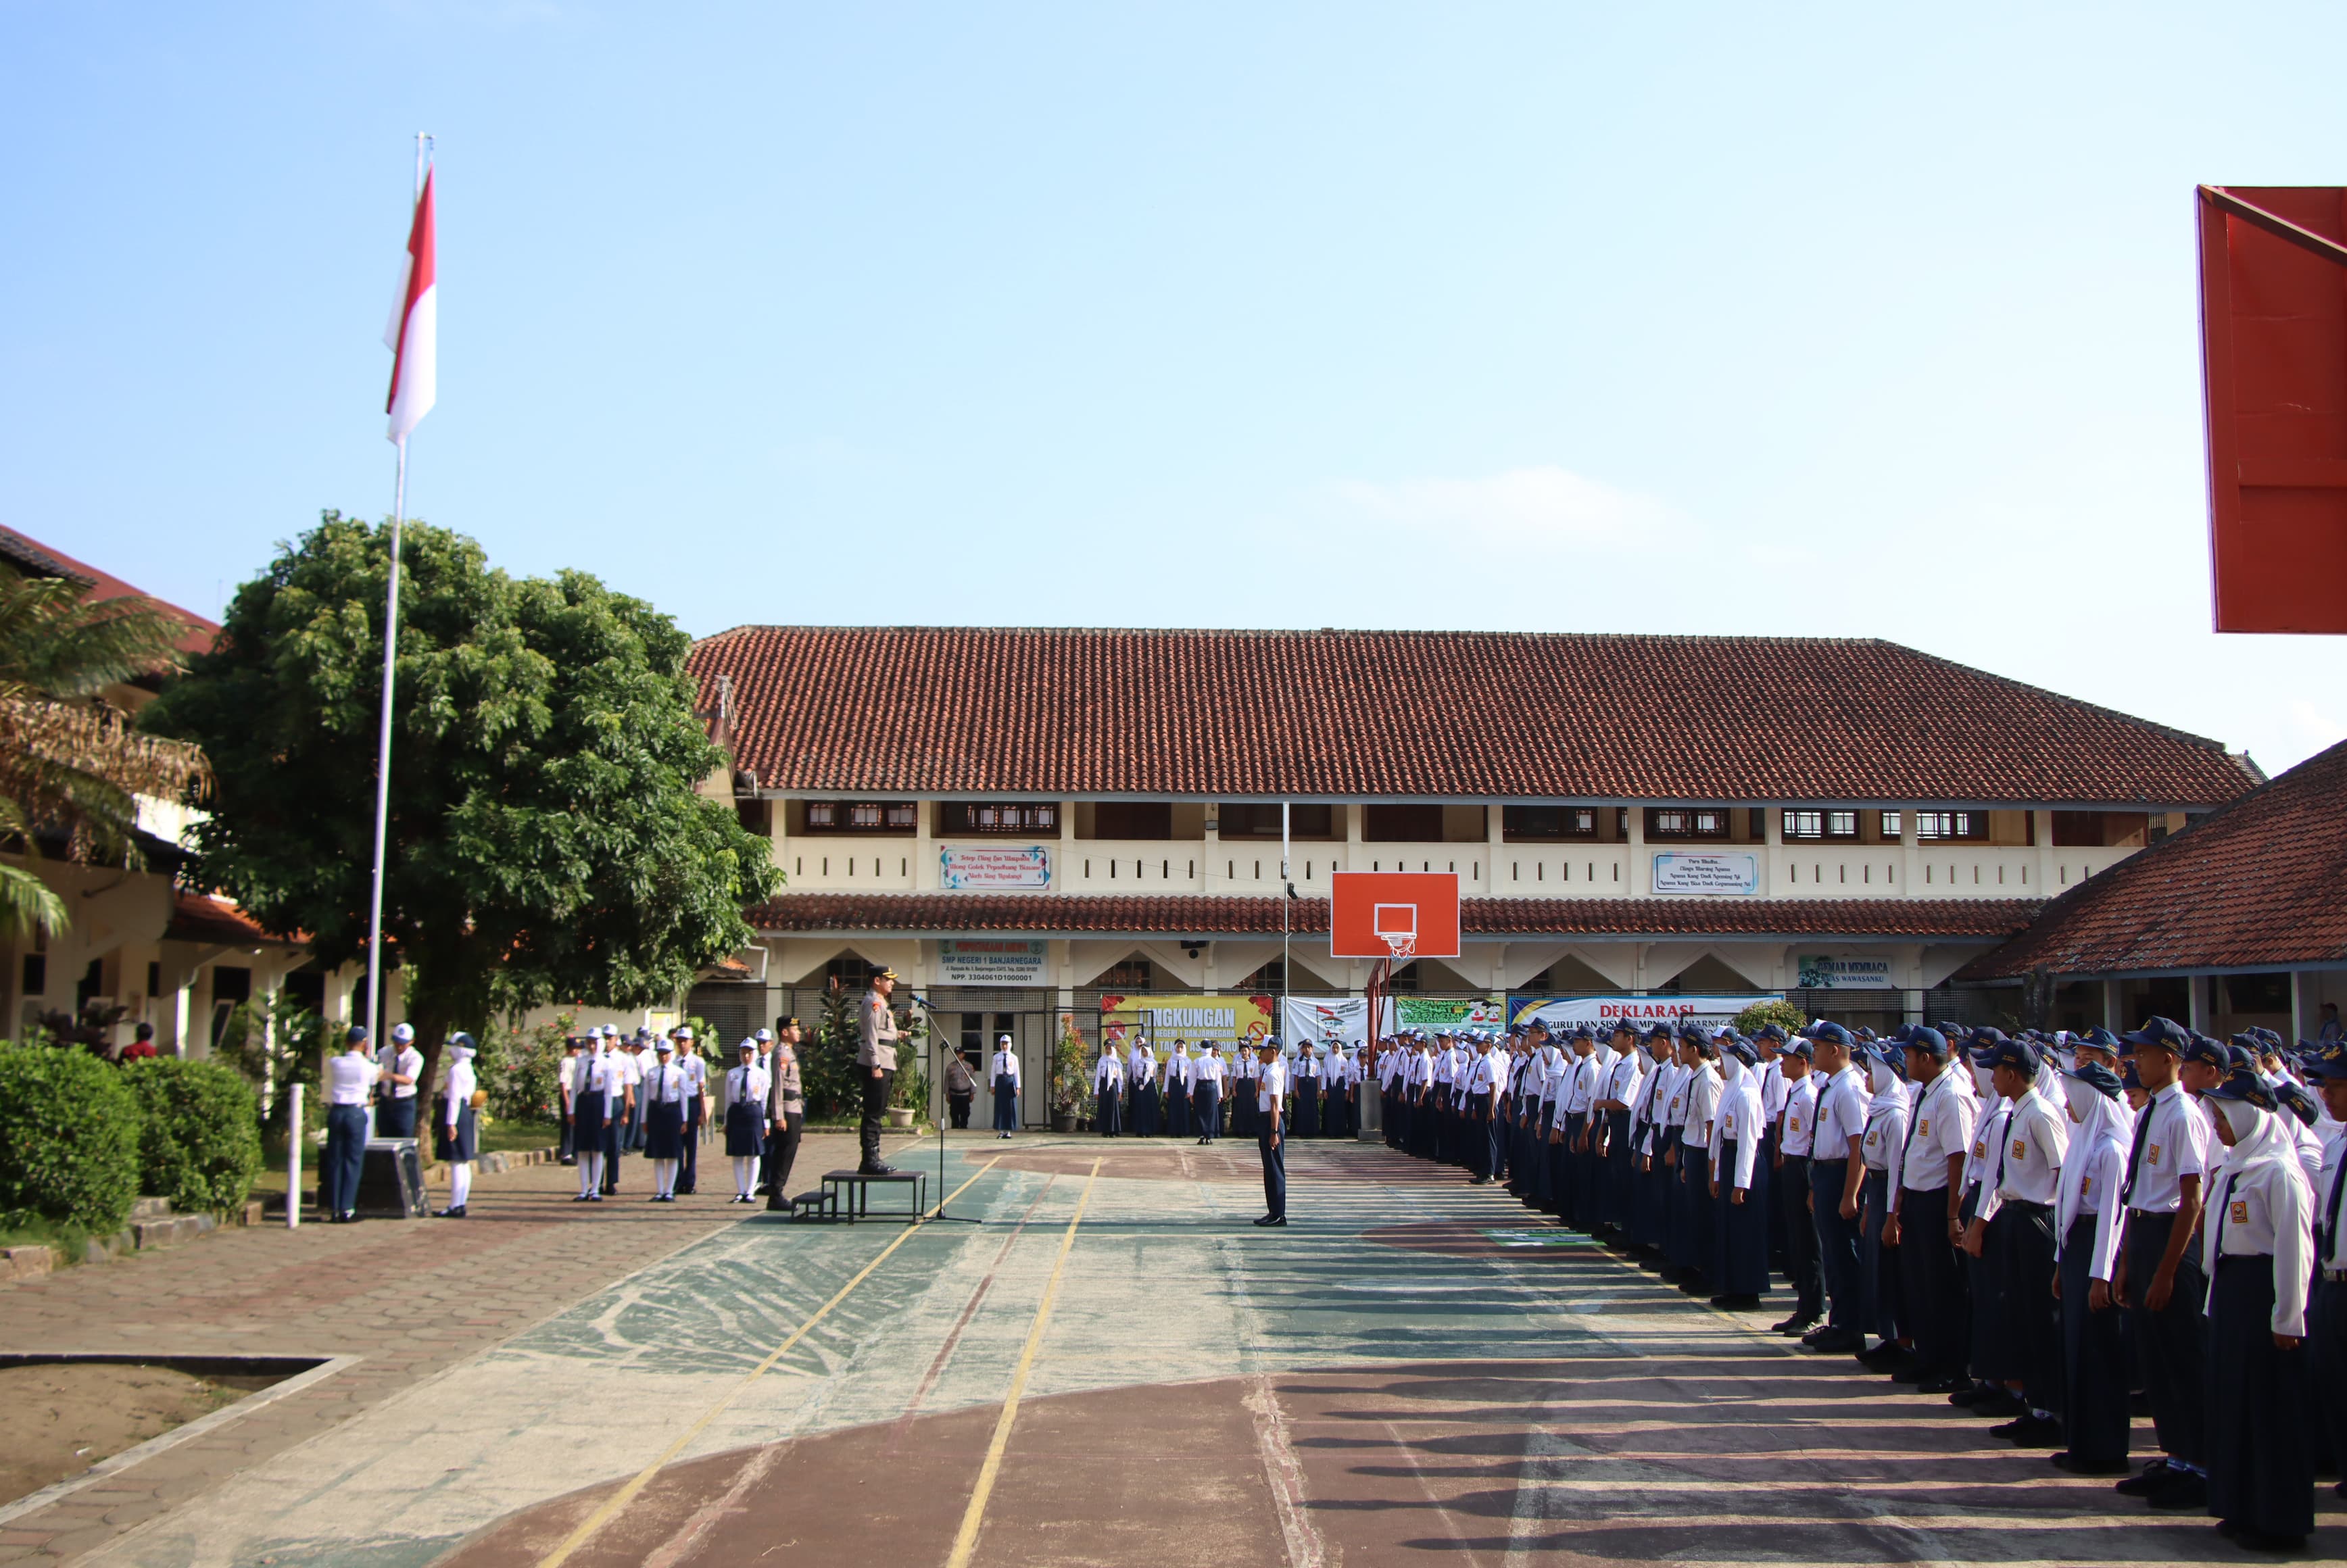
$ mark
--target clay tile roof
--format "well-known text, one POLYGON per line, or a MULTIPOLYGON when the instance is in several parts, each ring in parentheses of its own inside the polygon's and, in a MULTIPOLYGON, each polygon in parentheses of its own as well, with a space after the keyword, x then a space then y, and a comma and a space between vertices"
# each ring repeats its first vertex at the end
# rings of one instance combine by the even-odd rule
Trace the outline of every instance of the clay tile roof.
POLYGON ((100 601, 121 598, 141 599, 185 623, 189 631, 177 641, 180 651, 190 655, 210 651, 221 630, 219 624, 181 608, 153 598, 119 579, 64 554, 14 529, 0 525, 0 559, 29 577, 67 577, 87 585, 87 600, 100 601))
MULTIPOLYGON (((1469 898, 1461 902, 1462 928, 1469 936, 1782 936, 1993 940, 2020 929, 2040 906, 2032 900, 1622 898, 1562 899, 1469 898)), ((954 934, 995 931, 1202 936, 1277 935, 1283 927, 1276 897, 1121 896, 944 893, 808 893, 782 895, 747 912, 750 922, 764 934, 873 931, 954 934)), ((1307 936, 1327 932, 1328 907, 1325 898, 1300 898, 1292 904, 1292 932, 1307 936)))
POLYGON ((699 642, 691 658, 704 709, 714 709, 717 677, 731 676, 736 764, 781 792, 1153 796, 1897 802, 2198 808, 2234 798, 2260 776, 2218 743, 1876 640, 1516 633, 776 627, 741 627, 699 642))
POLYGON ((2055 974, 2101 975, 2307 966, 2347 960, 2347 744, 2342 742, 2176 836, 2123 861, 2053 901, 2027 931, 1969 966, 1961 979, 2010 979, 2043 965, 2055 974))
POLYGON ((235 905, 213 897, 179 890, 174 893, 174 911, 163 935, 167 939, 244 947, 299 943, 302 938, 286 938, 270 935, 235 905))

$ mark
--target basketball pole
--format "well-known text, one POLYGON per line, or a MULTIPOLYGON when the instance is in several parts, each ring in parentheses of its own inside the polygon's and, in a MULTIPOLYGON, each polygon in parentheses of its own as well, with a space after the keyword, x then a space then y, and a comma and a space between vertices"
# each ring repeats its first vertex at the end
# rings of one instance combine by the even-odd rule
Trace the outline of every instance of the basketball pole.
POLYGON ((1280 864, 1280 879, 1282 886, 1283 937, 1282 947, 1282 978, 1279 1017, 1274 1022, 1274 1038, 1287 1030, 1286 1008, 1291 989, 1289 968, 1292 904, 1296 895, 1290 879, 1290 803, 1284 798, 1281 803, 1282 843, 1280 864))

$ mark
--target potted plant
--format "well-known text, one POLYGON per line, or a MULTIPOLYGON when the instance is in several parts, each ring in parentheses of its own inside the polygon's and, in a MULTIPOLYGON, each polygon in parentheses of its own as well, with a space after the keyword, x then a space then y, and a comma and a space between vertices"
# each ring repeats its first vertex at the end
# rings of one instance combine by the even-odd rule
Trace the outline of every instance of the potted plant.
POLYGON ((909 1129, 930 1104, 930 1082, 920 1057, 921 1040, 927 1030, 926 1021, 917 1015, 899 1015, 898 1041, 899 1066, 893 1083, 887 1116, 892 1128, 909 1129))
POLYGON ((1050 1106, 1051 1129, 1055 1132, 1073 1132, 1080 1116, 1087 1111, 1090 1083, 1085 1061, 1087 1043, 1071 1015, 1062 1015, 1061 1031, 1051 1050, 1050 1063, 1050 1106))

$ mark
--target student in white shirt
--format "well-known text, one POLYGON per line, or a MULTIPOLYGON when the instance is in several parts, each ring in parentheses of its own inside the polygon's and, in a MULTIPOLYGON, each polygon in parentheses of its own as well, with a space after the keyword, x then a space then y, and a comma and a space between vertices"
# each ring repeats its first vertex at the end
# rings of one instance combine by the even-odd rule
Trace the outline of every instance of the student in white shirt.
POLYGON ((738 1046, 738 1063, 722 1080, 719 1114, 738 1190, 731 1203, 753 1203, 753 1191, 764 1146, 764 1112, 770 1086, 766 1071, 757 1065, 757 1040, 745 1037, 738 1046))
POLYGON ((381 1056, 376 1091, 383 1096, 377 1106, 374 1136, 386 1138, 409 1138, 416 1135, 418 1081, 423 1072, 423 1054, 415 1048, 413 1026, 404 1022, 393 1028, 391 1042, 381 1056))
POLYGON ((1969 1345, 1962 1245, 1962 1173, 1973 1136, 1975 1103, 1964 1091, 1971 1079, 1964 1063, 1950 1063, 1951 1047, 1943 1032, 1928 1025, 1908 1030, 1903 1047, 1912 1101, 1900 1163, 1901 1182, 1897 1205, 1884 1226, 1884 1245, 1893 1248, 1900 1274, 1902 1309, 1913 1337, 1916 1360, 1909 1368, 1919 1392, 1945 1396, 1972 1387, 1964 1369, 1969 1345))
POLYGON ((1785 1096, 1776 1114, 1773 1163, 1778 1210, 1783 1214, 1787 1249, 1786 1276, 1797 1297, 1791 1314, 1772 1328, 1778 1333, 1801 1337, 1815 1328, 1824 1313, 1824 1286, 1818 1229, 1811 1213, 1811 1172, 1818 1082, 1811 1070, 1812 1041, 1803 1037, 1785 1042, 1778 1059, 1785 1096))
POLYGON ((1860 1154, 1869 1100, 1861 1073, 1852 1065, 1853 1037, 1840 1024, 1825 1021, 1810 1026, 1815 1067, 1821 1079, 1810 1165, 1811 1211, 1820 1245, 1822 1270, 1830 1310, 1827 1325, 1803 1335, 1804 1345, 1827 1353, 1853 1353, 1865 1348, 1860 1314, 1860 1196, 1865 1171, 1860 1154))
POLYGON ((2068 1143, 2068 1123, 2037 1086, 2045 1064, 2028 1042, 2008 1040, 1993 1045, 1978 1059, 1992 1069, 1996 1092, 2010 1104, 1966 1239, 1966 1251, 1980 1260, 1995 1312, 1994 1330, 1983 1344, 1984 1361, 1974 1373, 2019 1392, 2025 1410, 1991 1432, 2026 1447, 2060 1448, 2064 1433, 2053 1412, 2060 1404, 2063 1376, 2060 1333, 2053 1289, 2056 1263, 2053 1208, 2068 1143))
POLYGON ((1279 1046, 1276 1037, 1266 1035, 1261 1041, 1255 1087, 1256 1131, 1268 1212, 1253 1223, 1264 1226, 1283 1226, 1286 1225, 1283 1100, 1287 1088, 1279 1046))
POLYGON ((1712 1298, 1712 1305, 1730 1311, 1756 1307, 1768 1285, 1769 1271, 1767 1252, 1768 1167, 1761 1158, 1765 1121, 1758 1078, 1758 1056, 1750 1043, 1733 1036, 1721 1045, 1722 1087, 1714 1116, 1711 1184, 1719 1242, 1714 1273, 1720 1293, 1712 1298))
POLYGON ((1873 1349, 1858 1352, 1860 1363, 1878 1370, 1896 1373, 1911 1362, 1911 1333, 1898 1305, 1896 1251, 1885 1245, 1882 1235, 1901 1184, 1901 1163, 1910 1116, 1902 1044, 1879 1041, 1865 1050, 1864 1070, 1870 1092, 1860 1160, 1865 1171, 1861 1191, 1860 1332, 1876 1334, 1881 1341, 1873 1349))
POLYGON ((994 1127, 998 1139, 1007 1141, 1012 1138, 1020 1124, 1020 1068, 1011 1035, 1004 1034, 999 1038, 997 1047, 989 1062, 988 1080, 994 1097, 994 1127))
MULTIPOLYGON (((645 1106, 645 1153, 652 1166, 655 1190, 650 1201, 660 1203, 675 1202, 675 1185, 682 1162, 687 1095, 691 1092, 691 1079, 674 1061, 675 1043, 663 1036, 654 1043, 654 1065, 646 1072, 641 1092, 645 1106)), ((764 1122, 764 1100, 760 1101, 760 1121, 764 1122)))
POLYGON ((1193 1093, 1194 1120, 1198 1132, 1197 1143, 1202 1146, 1211 1145, 1220 1134, 1222 1089, 1227 1076, 1227 1068, 1219 1052, 1219 1042, 1212 1038, 1203 1042, 1203 1052, 1193 1061, 1194 1084, 1193 1093))
POLYGON ((323 1088, 326 1107, 327 1143, 320 1171, 320 1204, 329 1223, 348 1223, 356 1219, 355 1206, 364 1163, 370 1105, 379 1069, 367 1053, 368 1031, 364 1025, 349 1026, 343 1053, 326 1061, 323 1088))
POLYGON ((2207 1440, 2209 1511, 2238 1545, 2255 1551, 2298 1551, 2312 1529, 2313 1464, 2307 1434, 2311 1419, 2305 1310, 2314 1259, 2314 1196, 2271 1090, 2254 1071, 2236 1068, 2208 1093, 2229 1155, 2215 1184, 2203 1235, 2203 1263, 2209 1278, 2209 1402, 2207 1440))
MULTIPOLYGON (((2347 1455, 2347 1043, 2333 1039, 2317 1046, 2301 1069, 2324 1106, 2327 1132, 2323 1163, 2313 1188, 2316 1282, 2307 1336, 2315 1404, 2326 1427, 2333 1457, 2347 1455)), ((2347 1498, 2347 1479, 2337 1483, 2336 1494, 2347 1498)))
POLYGON ((2089 1052, 2080 1052, 2080 1066, 2069 1071, 2065 1112, 2073 1128, 2063 1169, 2055 1221, 2065 1374, 2062 1416, 2066 1448, 2051 1458, 2055 1466, 2081 1475, 2127 1474, 2130 1423, 2127 1352, 2111 1288, 2123 1226, 2121 1202, 2133 1122, 2117 1074, 2089 1052))
POLYGON ((448 1205, 439 1213, 439 1217, 465 1218, 477 1151, 477 1112, 474 1102, 478 1087, 473 1061, 477 1044, 467 1032, 452 1035, 446 1050, 448 1062, 436 1126, 435 1155, 451 1168, 451 1192, 448 1205))
POLYGON ((1122 1055, 1113 1046, 1104 1046, 1101 1051, 1092 1078, 1095 1103, 1093 1118, 1095 1131, 1103 1136, 1115 1137, 1122 1132, 1122 1107, 1123 1065, 1122 1055))

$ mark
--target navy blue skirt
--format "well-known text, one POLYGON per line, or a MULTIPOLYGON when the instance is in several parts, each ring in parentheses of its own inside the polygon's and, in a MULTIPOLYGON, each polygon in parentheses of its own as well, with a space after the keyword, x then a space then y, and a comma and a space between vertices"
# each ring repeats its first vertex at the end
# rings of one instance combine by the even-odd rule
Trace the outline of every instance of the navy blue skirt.
POLYGON ((587 1091, 578 1094, 573 1109, 573 1147, 582 1153, 600 1153, 605 1122, 605 1096, 600 1091, 587 1091))
POLYGON ((726 1152, 729 1157, 743 1158, 762 1156, 764 1151, 759 1108, 745 1102, 738 1102, 727 1108, 724 1123, 726 1152))
POLYGON ((683 1103, 655 1102, 648 1106, 645 1122, 645 1153, 648 1158, 658 1160, 681 1160, 683 1156, 683 1103))

